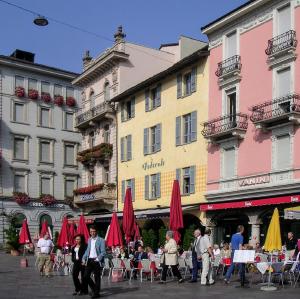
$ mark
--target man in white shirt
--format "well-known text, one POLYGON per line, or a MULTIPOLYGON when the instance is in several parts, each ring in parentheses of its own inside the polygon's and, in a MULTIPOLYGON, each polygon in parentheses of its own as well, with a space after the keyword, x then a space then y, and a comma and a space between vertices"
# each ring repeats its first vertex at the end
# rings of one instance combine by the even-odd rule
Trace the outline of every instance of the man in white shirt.
POLYGON ((202 259, 202 268, 201 281, 201 285, 206 285, 207 283, 207 277, 208 279, 208 284, 210 285, 214 284, 214 281, 212 277, 212 270, 211 263, 210 259, 213 258, 213 254, 212 247, 210 239, 211 231, 210 229, 206 229, 205 232, 204 236, 200 239, 200 248, 202 259))
POLYGON ((194 231, 194 235, 195 239, 192 245, 192 262, 193 266, 192 273, 192 277, 190 281, 192 283, 197 282, 197 280, 198 272, 201 267, 201 257, 200 246, 201 232, 198 228, 194 231))
POLYGON ((54 247, 54 245, 52 241, 49 237, 49 233, 47 232, 44 236, 44 237, 39 239, 37 246, 39 248, 38 265, 41 277, 43 274, 43 270, 45 271, 45 275, 46 277, 50 277, 51 266, 51 262, 50 255, 51 254, 54 247))

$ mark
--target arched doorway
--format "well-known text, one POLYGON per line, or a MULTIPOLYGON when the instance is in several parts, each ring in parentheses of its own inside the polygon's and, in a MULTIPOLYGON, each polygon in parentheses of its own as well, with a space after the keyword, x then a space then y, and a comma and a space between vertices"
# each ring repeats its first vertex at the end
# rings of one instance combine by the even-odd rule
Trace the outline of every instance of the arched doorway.
POLYGON ((181 229, 181 240, 182 246, 184 250, 188 250, 190 247, 194 239, 194 235, 193 234, 196 229, 200 229, 202 234, 204 233, 204 227, 202 224, 200 219, 194 215, 189 213, 183 215, 183 219, 184 227, 182 231, 181 229))
POLYGON ((53 225, 51 216, 47 214, 42 214, 40 217, 39 229, 39 233, 41 230, 42 224, 45 220, 46 222, 47 220, 48 226, 50 229, 53 236, 53 225))
POLYGON ((16 213, 14 216, 14 225, 18 232, 21 230, 22 224, 24 219, 26 219, 26 216, 22 213, 16 213))
MULTIPOLYGON (((105 238, 107 231, 109 224, 110 226, 110 221, 111 219, 107 220, 109 221, 97 221, 97 220, 93 222, 93 225, 95 225, 97 230, 98 235, 103 238, 105 238)), ((87 214, 90 215, 100 215, 106 213, 107 213, 111 212, 107 209, 94 209, 96 210, 92 210, 87 214)), ((87 224, 88 228, 92 224, 87 224)), ((97 218, 97 216, 94 217, 97 218)))

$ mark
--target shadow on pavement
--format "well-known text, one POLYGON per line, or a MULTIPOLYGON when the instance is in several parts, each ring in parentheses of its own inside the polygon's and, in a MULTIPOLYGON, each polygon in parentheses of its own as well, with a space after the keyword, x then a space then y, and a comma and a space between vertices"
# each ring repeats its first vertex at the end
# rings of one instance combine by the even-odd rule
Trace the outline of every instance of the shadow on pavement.
POLYGON ((137 287, 128 288, 124 287, 115 287, 111 288, 105 288, 105 290, 102 294, 101 292, 101 297, 107 297, 113 295, 117 295, 117 294, 133 292, 139 290, 139 288, 137 287))

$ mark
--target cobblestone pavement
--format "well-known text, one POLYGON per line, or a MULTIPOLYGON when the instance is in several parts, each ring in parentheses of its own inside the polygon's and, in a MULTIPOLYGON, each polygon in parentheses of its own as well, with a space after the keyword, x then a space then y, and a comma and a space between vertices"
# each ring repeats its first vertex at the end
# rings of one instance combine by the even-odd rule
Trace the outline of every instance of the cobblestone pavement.
MULTIPOLYGON (((242 289, 236 288, 239 282, 234 282, 227 286, 220 281, 211 287, 202 286, 198 283, 191 284, 187 282, 179 285, 174 281, 170 281, 165 285, 160 285, 155 282, 151 284, 148 280, 142 283, 136 281, 130 282, 109 283, 106 276, 102 284, 101 297, 106 298, 129 298, 133 299, 154 298, 172 299, 179 298, 186 299, 193 298, 218 299, 216 298, 229 299, 271 298, 273 299, 282 298, 287 299, 299 297, 299 284, 296 289, 289 286, 285 285, 284 289, 280 288, 276 291, 270 292, 264 292, 260 290, 258 286, 254 284, 248 289, 242 289)), ((20 257, 13 257, 7 254, 0 253, 0 298, 6 299, 19 298, 27 299, 36 298, 55 298, 59 299, 62 298, 67 299, 76 298, 77 296, 72 297, 73 289, 73 284, 70 276, 54 276, 50 278, 40 277, 34 266, 34 258, 29 256, 29 268, 20 268, 20 257)), ((78 298, 89 298, 89 296, 83 296, 78 298)))

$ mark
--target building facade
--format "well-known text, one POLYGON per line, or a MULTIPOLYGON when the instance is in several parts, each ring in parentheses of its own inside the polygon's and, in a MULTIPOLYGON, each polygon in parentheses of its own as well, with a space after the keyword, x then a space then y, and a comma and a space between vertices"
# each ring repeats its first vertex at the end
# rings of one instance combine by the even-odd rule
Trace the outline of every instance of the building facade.
MULTIPOLYGON (((217 241, 221 241, 224 235, 227 242, 239 223, 246 227, 246 237, 252 243, 263 242, 269 221, 275 207, 278 207, 283 215, 283 209, 300 201, 299 191, 300 183, 299 169, 300 163, 298 152, 300 148, 299 119, 299 94, 300 90, 299 79, 300 70, 299 49, 296 36, 300 30, 300 2, 292 0, 271 1, 265 0, 247 1, 249 2, 202 28, 202 32, 208 35, 210 52, 209 97, 209 119, 203 125, 203 135, 208 141, 208 154, 207 203, 199 208, 205 212, 211 226, 215 227, 214 234, 217 241)), ((299 223, 281 220, 284 233, 288 230, 299 230, 299 223)))
POLYGON ((206 167, 207 163, 206 144, 205 140, 201 134, 201 123, 207 118, 208 102, 208 53, 206 44, 202 42, 193 40, 192 54, 183 53, 183 49, 189 48, 190 39, 182 37, 178 44, 163 45, 162 48, 176 53, 178 60, 173 66, 144 81, 121 94, 114 99, 118 104, 117 118, 118 122, 118 192, 118 210, 122 212, 125 193, 126 188, 131 188, 133 200, 133 205, 140 227, 158 229, 162 226, 168 227, 170 203, 173 183, 175 179, 179 180, 181 189, 185 229, 191 225, 199 226, 203 225, 198 205, 205 200, 204 195, 206 188, 206 167))
POLYGON ((111 101, 114 97, 147 78, 167 68, 175 62, 176 58, 174 53, 150 48, 125 41, 125 36, 120 25, 115 36, 115 44, 95 58, 90 57, 88 51, 83 59, 84 68, 83 73, 73 80, 73 84, 83 88, 82 97, 82 109, 77 113, 76 120, 76 126, 82 134, 82 149, 78 154, 78 159, 83 165, 82 181, 83 187, 75 191, 74 203, 86 213, 90 213, 97 214, 117 210, 117 154, 118 150, 117 143, 117 130, 116 105, 111 101))
POLYGON ((0 56, 0 72, 1 156, 0 180, 1 194, 1 210, 0 243, 4 240, 3 230, 7 225, 5 216, 15 214, 18 220, 18 225, 22 225, 22 221, 26 216, 32 236, 39 232, 40 224, 45 218, 54 230, 59 230, 63 216, 76 216, 78 212, 70 207, 68 203, 72 203, 73 191, 80 183, 80 166, 75 159, 80 145, 81 137, 75 127, 75 112, 80 103, 80 90, 72 86, 71 82, 78 74, 34 63, 34 54, 17 50, 10 56, 0 56))

